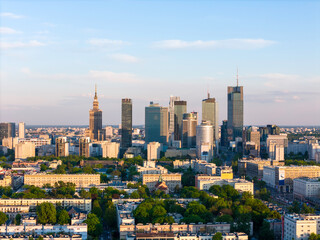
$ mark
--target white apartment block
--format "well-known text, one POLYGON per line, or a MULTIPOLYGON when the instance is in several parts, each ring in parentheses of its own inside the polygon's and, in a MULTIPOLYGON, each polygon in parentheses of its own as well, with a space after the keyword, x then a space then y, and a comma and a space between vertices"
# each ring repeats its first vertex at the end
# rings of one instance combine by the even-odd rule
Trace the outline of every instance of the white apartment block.
POLYGON ((162 146, 161 143, 157 142, 150 142, 147 146, 147 160, 155 160, 160 159, 160 154, 162 146))
POLYGON ((51 145, 51 139, 39 138, 19 138, 17 143, 28 142, 34 143, 36 148, 37 148, 44 145, 51 145))
POLYGON ((280 160, 280 161, 284 160, 284 156, 285 148, 289 147, 288 146, 288 141, 287 134, 282 134, 278 135, 268 135, 267 142, 267 146, 269 157, 270 158, 273 160, 280 160))
POLYGON ((34 209, 39 205, 42 203, 47 202, 51 203, 54 205, 60 204, 61 206, 65 208, 70 207, 76 207, 82 210, 83 211, 91 212, 91 203, 92 203, 91 199, 14 199, 10 198, 8 199, 4 199, 0 198, 0 206, 5 207, 3 206, 18 207, 23 207, 27 206, 33 209, 34 209))
POLYGON ((145 174, 167 174, 168 172, 169 171, 165 168, 161 166, 156 166, 156 165, 155 161, 144 161, 143 166, 139 166, 139 165, 136 166, 137 170, 137 171, 140 175, 141 176, 145 174))
POLYGON ((107 142, 103 144, 102 145, 102 157, 105 158, 118 158, 119 156, 119 154, 120 144, 115 142, 107 142))
POLYGON ((299 198, 302 200, 306 199, 307 198, 313 198, 311 197, 319 198, 320 196, 320 182, 318 178, 312 178, 314 179, 306 178, 297 178, 293 180, 293 191, 294 197, 299 198))
POLYGON ((35 144, 31 142, 19 142, 15 147, 15 159, 27 159, 29 157, 35 157, 35 144))
POLYGON ((318 234, 320 233, 320 216, 318 215, 303 215, 291 214, 287 214, 284 218, 284 233, 283 240, 308 240, 309 236, 313 233, 318 234))
POLYGON ((222 236, 222 240, 248 240, 248 235, 242 232, 237 232, 235 233, 223 233, 222 236))
POLYGON ((12 235, 19 233, 24 234, 28 233, 32 234, 33 233, 37 234, 42 235, 50 233, 56 233, 64 232, 72 234, 80 234, 83 240, 86 240, 88 236, 87 235, 87 224, 83 224, 69 225, 4 225, 0 226, 0 230, 1 234, 9 236, 12 235))

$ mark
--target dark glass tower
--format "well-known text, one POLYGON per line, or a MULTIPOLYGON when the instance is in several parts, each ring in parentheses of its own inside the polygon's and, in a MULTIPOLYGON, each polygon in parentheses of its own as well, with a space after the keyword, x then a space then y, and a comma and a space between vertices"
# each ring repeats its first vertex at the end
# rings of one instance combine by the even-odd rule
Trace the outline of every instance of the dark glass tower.
POLYGON ((11 137, 15 137, 15 123, 0 123, 0 142, 2 142, 2 139, 5 138, 11 137))
POLYGON ((186 113, 187 113, 187 102, 185 101, 175 101, 174 104, 174 140, 182 140, 182 130, 183 114, 186 113))
POLYGON ((122 119, 121 126, 121 147, 122 149, 126 149, 132 146, 132 100, 130 99, 122 99, 122 110, 121 121, 122 119))
POLYGON ((243 123, 244 119, 243 114, 243 86, 237 86, 233 87, 229 86, 228 89, 228 127, 231 131, 230 132, 232 135, 232 140, 234 140, 238 137, 242 137, 243 123))
POLYGON ((147 144, 151 142, 158 142, 163 144, 167 144, 168 142, 168 108, 166 107, 162 107, 158 104, 154 104, 152 101, 149 106, 145 108, 145 140, 146 144, 147 144))

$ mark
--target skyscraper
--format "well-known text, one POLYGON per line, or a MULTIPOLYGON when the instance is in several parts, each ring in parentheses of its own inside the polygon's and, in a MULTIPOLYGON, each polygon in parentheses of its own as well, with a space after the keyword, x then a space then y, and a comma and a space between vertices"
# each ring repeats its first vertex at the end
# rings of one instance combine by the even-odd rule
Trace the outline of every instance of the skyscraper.
POLYGON ((88 137, 89 137, 94 140, 104 140, 105 138, 104 134, 105 132, 102 128, 102 110, 99 109, 99 104, 97 94, 97 89, 95 86, 95 94, 93 104, 93 109, 90 109, 89 112, 89 130, 88 137))
POLYGON ((11 137, 14 138, 15 136, 15 123, 0 123, 0 141, 1 143, 3 138, 7 138, 11 137))
POLYGON ((238 74, 237 76, 237 86, 233 87, 232 86, 228 86, 228 133, 233 135, 232 136, 232 140, 235 140, 236 137, 242 137, 243 123, 244 119, 243 112, 243 86, 238 86, 238 74))
POLYGON ((69 156, 69 143, 67 142, 67 138, 65 137, 58 137, 57 139, 56 137, 55 144, 55 152, 57 157, 64 157, 69 156))
POLYGON ((19 126, 19 130, 18 135, 19 138, 25 138, 25 123, 24 122, 20 122, 18 126, 19 126))
POLYGON ((121 118, 122 122, 121 127, 122 125, 121 134, 121 147, 122 149, 126 149, 132 146, 132 100, 130 99, 122 99, 122 113, 121 118))
POLYGON ((88 137, 83 137, 79 138, 79 156, 82 156, 88 158, 90 157, 90 138, 88 137))
POLYGON ((197 118, 197 114, 195 113, 185 113, 184 115, 183 113, 182 130, 182 147, 185 148, 192 148, 196 147, 196 136, 197 118))
POLYGON ((213 152, 213 127, 210 122, 206 121, 202 121, 201 125, 196 126, 196 141, 197 157, 200 159, 208 161, 212 160, 213 152))
POLYGON ((183 114, 187 112, 187 102, 185 101, 175 101, 174 104, 174 140, 181 140, 182 136, 182 126, 183 114))
POLYGON ((180 97, 176 96, 170 96, 169 109, 169 136, 171 136, 174 132, 174 102, 176 101, 180 101, 180 97))
POLYGON ((161 107, 159 104, 151 102, 149 106, 145 108, 145 143, 147 144, 151 142, 158 142, 163 144, 167 144, 168 140, 168 108, 166 107, 161 107))
POLYGON ((210 98, 210 94, 208 92, 208 98, 203 100, 202 101, 202 121, 206 121, 211 123, 212 124, 214 133, 213 134, 213 144, 215 144, 217 140, 218 142, 219 136, 218 116, 218 103, 217 103, 215 98, 210 98))

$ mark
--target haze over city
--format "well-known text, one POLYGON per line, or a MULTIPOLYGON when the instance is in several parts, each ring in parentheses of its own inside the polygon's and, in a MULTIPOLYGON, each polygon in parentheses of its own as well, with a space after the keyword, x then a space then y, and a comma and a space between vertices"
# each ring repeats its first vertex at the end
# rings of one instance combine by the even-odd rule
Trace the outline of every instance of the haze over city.
POLYGON ((227 86, 232 86, 236 84, 237 67, 239 71, 239 82, 244 88, 244 124, 319 125, 320 115, 320 62, 319 50, 320 30, 319 17, 320 5, 318 1, 269 2, 261 1, 244 4, 240 1, 133 1, 89 1, 37 1, 37 4, 29 4, 33 1, 3 1, 1 5, 1 55, 1 75, 0 122, 16 122, 23 121, 29 124, 83 124, 88 125, 88 111, 91 107, 94 93, 94 85, 97 83, 100 107, 103 112, 103 125, 113 125, 121 123, 121 98, 131 98, 133 102, 133 125, 144 124, 145 107, 152 101, 168 106, 170 95, 179 96, 188 102, 188 112, 195 111, 201 113, 201 101, 206 98, 208 90, 219 104, 219 125, 227 116, 227 86))

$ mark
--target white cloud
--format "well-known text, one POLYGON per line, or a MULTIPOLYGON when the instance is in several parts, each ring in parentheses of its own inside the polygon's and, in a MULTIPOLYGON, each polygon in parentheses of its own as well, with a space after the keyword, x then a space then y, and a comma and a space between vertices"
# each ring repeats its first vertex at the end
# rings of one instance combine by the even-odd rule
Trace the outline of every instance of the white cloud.
POLYGON ((131 55, 125 54, 115 54, 111 55, 111 57, 112 59, 124 62, 133 63, 139 62, 139 59, 138 58, 131 55))
POLYGON ((131 43, 120 40, 103 39, 99 39, 95 38, 96 39, 92 39, 88 40, 88 43, 94 46, 99 47, 107 47, 105 48, 112 47, 119 47, 127 45, 131 45, 129 44, 131 43))
POLYGON ((299 75, 288 74, 276 73, 267 73, 269 74, 264 74, 260 75, 260 77, 273 80, 295 80, 299 78, 299 75))
POLYGON ((90 73, 91 77, 94 78, 102 80, 107 81, 118 83, 134 83, 141 82, 137 79, 136 75, 129 73, 118 73, 107 71, 99 71, 92 70, 90 73))
POLYGON ((46 44, 38 41, 36 40, 32 40, 28 42, 0 42, 0 48, 3 49, 9 49, 20 48, 31 47, 46 46, 46 44))
POLYGON ((200 40, 194 41, 172 40, 167 40, 155 42, 153 45, 154 47, 166 49, 199 49, 218 48, 241 49, 254 49, 266 47, 275 44, 276 42, 274 41, 262 39, 228 39, 224 40, 214 40, 206 41, 200 40))
POLYGON ((22 33, 19 31, 15 30, 11 28, 5 27, 0 27, 0 34, 13 34, 22 33))
POLYGON ((30 74, 31 72, 31 70, 27 67, 23 67, 22 69, 21 67, 21 72, 25 74, 30 74))
POLYGON ((0 13, 1 18, 2 17, 6 17, 14 19, 17 19, 24 18, 24 16, 15 14, 14 13, 4 12, 2 13, 0 13))

